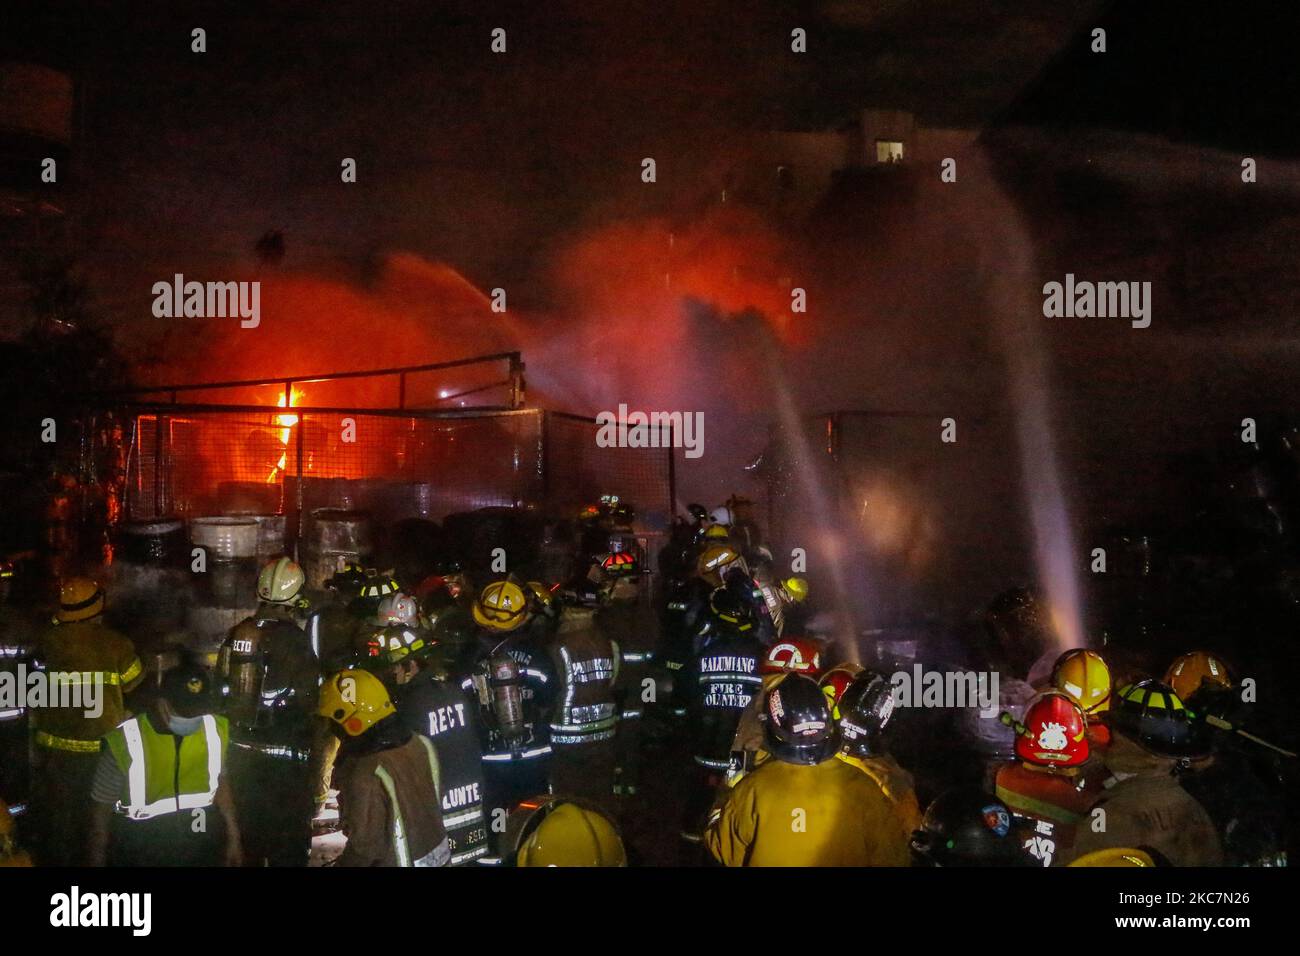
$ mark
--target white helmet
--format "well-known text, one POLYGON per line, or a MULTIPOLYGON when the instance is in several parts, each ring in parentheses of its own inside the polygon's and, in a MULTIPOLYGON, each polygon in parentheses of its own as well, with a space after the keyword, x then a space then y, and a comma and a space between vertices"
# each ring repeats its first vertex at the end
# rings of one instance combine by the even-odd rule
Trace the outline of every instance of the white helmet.
POLYGON ((710 513, 710 520, 715 524, 729 527, 733 524, 733 520, 730 508, 724 506, 720 506, 713 509, 710 513))
POLYGON ((261 600, 275 604, 292 604, 298 596, 305 582, 305 575, 302 567, 288 557, 281 557, 266 564, 260 572, 257 584, 257 594, 261 600))
POLYGON ((392 624, 401 624, 410 627, 419 626, 419 606, 414 598, 399 591, 385 596, 378 605, 377 614, 379 623, 387 625, 392 624))

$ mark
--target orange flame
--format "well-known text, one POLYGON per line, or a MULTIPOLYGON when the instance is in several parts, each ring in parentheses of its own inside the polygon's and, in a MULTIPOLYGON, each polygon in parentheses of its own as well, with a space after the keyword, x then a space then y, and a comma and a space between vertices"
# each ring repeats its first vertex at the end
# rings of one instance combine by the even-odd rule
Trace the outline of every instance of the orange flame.
MULTIPOLYGON (((290 414, 280 414, 276 416, 277 423, 281 426, 279 439, 285 450, 281 455, 277 464, 272 470, 266 479, 266 483, 274 483, 279 475, 284 473, 287 465, 287 451, 292 429, 299 422, 299 416, 290 414)), ((300 403, 303 393, 296 388, 292 388, 287 401, 288 408, 300 403)), ((276 405, 281 408, 286 407, 286 396, 281 394, 276 405)))

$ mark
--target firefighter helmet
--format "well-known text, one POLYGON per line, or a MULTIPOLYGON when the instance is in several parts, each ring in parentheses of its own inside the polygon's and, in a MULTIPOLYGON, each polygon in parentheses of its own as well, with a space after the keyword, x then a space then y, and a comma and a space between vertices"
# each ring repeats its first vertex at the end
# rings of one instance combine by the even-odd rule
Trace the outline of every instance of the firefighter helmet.
POLYGON ((1055 691, 1048 691, 1037 698, 1029 707, 1026 713, 1023 727, 1017 735, 1014 752, 1022 761, 1039 766, 1075 767, 1085 762, 1089 755, 1086 718, 1081 707, 1068 695, 1055 691))
POLYGON ((1194 651, 1179 656, 1170 665, 1164 677, 1164 683, 1170 686, 1180 699, 1186 701, 1206 683, 1222 688, 1230 688, 1232 684, 1227 665, 1221 658, 1207 651, 1194 651))
POLYGON ((265 564, 259 575, 257 586, 257 595, 263 601, 274 604, 285 605, 295 603, 305 583, 305 575, 302 567, 285 555, 265 564))
POLYGON ((1122 687, 1117 693, 1118 701, 1111 717, 1111 724, 1114 729, 1122 732, 1146 750, 1160 756, 1176 758, 1200 756, 1207 751, 1201 724, 1195 721, 1177 694, 1168 685, 1149 679, 1122 687))
POLYGON ((744 567, 743 560, 737 551, 727 544, 716 544, 705 549, 700 555, 697 562, 697 574, 716 587, 721 586, 726 572, 734 567, 744 567))
POLYGON ((719 542, 724 542, 729 541, 730 536, 727 527, 720 525, 709 525, 703 531, 702 535, 703 539, 719 542))
POLYGON ((636 574, 639 570, 636 558, 632 553, 624 551, 606 553, 600 560, 601 571, 609 575, 619 576, 636 574))
POLYGON ((549 794, 522 802, 507 822, 508 844, 515 852, 515 865, 522 867, 619 867, 627 865, 626 853, 617 827, 608 817, 593 808, 549 794))
POLYGON ((764 675, 792 672, 804 673, 816 677, 821 671, 820 647, 811 641, 801 638, 785 638, 769 647, 759 667, 759 674, 764 675))
POLYGON ((1065 652, 1057 658, 1052 671, 1052 686, 1068 695, 1079 704, 1087 715, 1099 714, 1109 709, 1111 692, 1111 678, 1109 669, 1103 658, 1095 651, 1077 648, 1065 652))
POLYGON ((93 579, 82 577, 74 577, 63 582, 60 591, 59 605, 55 620, 60 623, 70 623, 89 619, 99 614, 104 610, 105 596, 103 589, 93 579))
POLYGON ((379 603, 377 613, 378 622, 383 625, 400 624, 415 627, 419 625, 419 606, 414 598, 402 592, 398 591, 385 596, 379 603))
POLYGON ((428 651, 429 645, 419 631, 414 628, 399 623, 376 629, 367 640, 365 664, 387 666, 398 664, 413 656, 420 657, 428 651))
POLYGON ((866 756, 872 753, 876 741, 891 718, 895 703, 892 684, 883 674, 863 669, 840 697, 837 706, 837 718, 842 750, 855 756, 866 756))
POLYGON ((793 576, 785 579, 782 583, 782 587, 794 603, 801 603, 807 599, 809 592, 809 588, 807 580, 801 577, 793 576))
POLYGON ((391 571, 379 571, 375 569, 367 569, 358 597, 377 602, 390 595, 399 592, 401 588, 391 571))
POLYGON ((538 581, 528 581, 527 585, 528 591, 537 609, 549 617, 555 616, 558 612, 555 596, 552 590, 543 583, 538 581))
POLYGON ((1066 865, 1070 867, 1145 867, 1149 868, 1158 866, 1150 853, 1139 848, 1123 847, 1114 847, 1097 850, 1083 855, 1066 865))
POLYGON ((325 582, 325 588, 353 598, 358 595, 366 581, 366 575, 364 569, 358 564, 354 562, 348 562, 325 582))
POLYGON ((497 631, 513 631, 525 623, 528 616, 528 602, 523 590, 518 584, 511 580, 503 580, 490 583, 482 589, 472 609, 473 618, 480 626, 497 631))
POLYGON ((798 764, 817 764, 833 753, 835 744, 835 730, 825 696, 813 678, 790 672, 770 688, 765 703, 767 719, 765 729, 769 750, 781 761, 798 764))
POLYGON ((712 617, 731 629, 744 633, 752 629, 754 625, 754 610, 752 605, 730 588, 723 587, 715 589, 710 595, 709 604, 712 617))
POLYGON ((710 513, 710 519, 715 525, 730 526, 733 524, 733 516, 730 508, 724 506, 720 506, 713 509, 710 513))
POLYGON ((396 711, 387 690, 378 678, 364 670, 348 669, 331 676, 321 687, 318 714, 335 722, 350 738, 359 736, 396 711))
POLYGON ((926 810, 919 829, 912 834, 911 847, 915 861, 922 865, 941 867, 989 866, 1027 866, 1034 865, 1013 828, 1011 813, 1001 801, 977 788, 960 788, 943 793, 926 810))
POLYGON ((840 716, 838 705, 840 698, 857 676, 863 672, 863 668, 859 665, 852 663, 846 662, 837 665, 826 672, 819 680, 819 684, 827 698, 828 706, 834 719, 839 720, 840 716))

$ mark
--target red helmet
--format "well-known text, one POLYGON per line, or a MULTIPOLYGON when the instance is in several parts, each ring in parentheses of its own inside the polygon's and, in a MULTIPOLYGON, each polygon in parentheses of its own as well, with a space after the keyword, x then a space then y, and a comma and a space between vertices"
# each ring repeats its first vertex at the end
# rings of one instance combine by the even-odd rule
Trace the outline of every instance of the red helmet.
POLYGON ((815 677, 819 674, 821 669, 820 652, 818 645, 809 640, 798 638, 787 638, 779 641, 771 646, 760 666, 759 673, 764 675, 791 672, 803 673, 815 677))
POLYGON ((1023 728, 1016 738, 1015 753, 1022 760, 1035 765, 1071 767, 1084 763, 1089 757, 1086 719, 1083 711, 1075 701, 1063 693, 1051 691, 1040 696, 1027 710, 1023 728))
POLYGON ((607 553, 600 561, 601 568, 606 574, 617 575, 635 574, 638 570, 635 555, 625 551, 607 553))
POLYGON ((819 684, 827 698, 829 707, 834 718, 839 720, 838 702, 845 691, 849 686, 864 669, 859 665, 847 662, 835 666, 826 672, 819 680, 819 684))

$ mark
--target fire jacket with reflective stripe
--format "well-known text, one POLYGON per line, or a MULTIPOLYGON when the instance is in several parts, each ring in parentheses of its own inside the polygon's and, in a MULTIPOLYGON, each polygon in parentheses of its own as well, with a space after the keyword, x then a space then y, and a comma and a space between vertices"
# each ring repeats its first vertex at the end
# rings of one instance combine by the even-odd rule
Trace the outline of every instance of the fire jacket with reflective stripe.
POLYGON ((399 717, 409 730, 432 739, 440 770, 440 792, 443 824, 448 834, 452 866, 469 863, 487 854, 487 822, 484 809, 484 775, 476 708, 455 685, 439 681, 422 671, 407 683, 396 688, 395 703, 399 717))
POLYGON ((773 758, 742 779, 728 794, 725 804, 713 811, 705 833, 705 843, 715 858, 727 866, 905 866, 910 864, 910 846, 894 807, 869 775, 834 757, 813 765, 790 764, 773 758))
POLYGON ((125 721, 105 736, 105 743, 127 781, 127 794, 116 805, 117 812, 133 820, 146 820, 169 814, 208 807, 213 804, 226 756, 230 728, 224 716, 204 715, 201 730, 183 737, 156 731, 147 716, 136 716, 125 721))
POLYGON ((57 624, 40 637, 36 655, 51 678, 49 692, 59 694, 61 698, 76 702, 72 707, 38 707, 33 714, 38 744, 55 749, 80 750, 90 753, 98 753, 98 740, 126 718, 123 694, 134 689, 143 678, 143 668, 132 644, 127 638, 103 624, 100 618, 85 621, 57 624), (102 692, 102 712, 96 717, 86 717, 85 691, 102 692), (84 748, 75 745, 79 742, 86 744, 84 748))
POLYGON ((615 691, 619 662, 619 647, 596 627, 592 608, 565 607, 550 651, 557 681, 550 726, 552 744, 567 745, 594 743, 613 739, 617 720, 615 691))
POLYGON ((750 635, 718 631, 713 640, 701 650, 685 676, 691 687, 691 720, 695 733, 694 762, 712 770, 727 771, 733 744, 742 714, 762 688, 762 680, 757 670, 764 651, 761 644, 750 635))
POLYGON ((450 862, 450 852, 439 806, 440 768, 433 745, 425 736, 413 733, 404 744, 346 759, 338 769, 341 826, 349 841, 337 865, 348 866, 395 866, 408 867, 441 866, 450 862))

